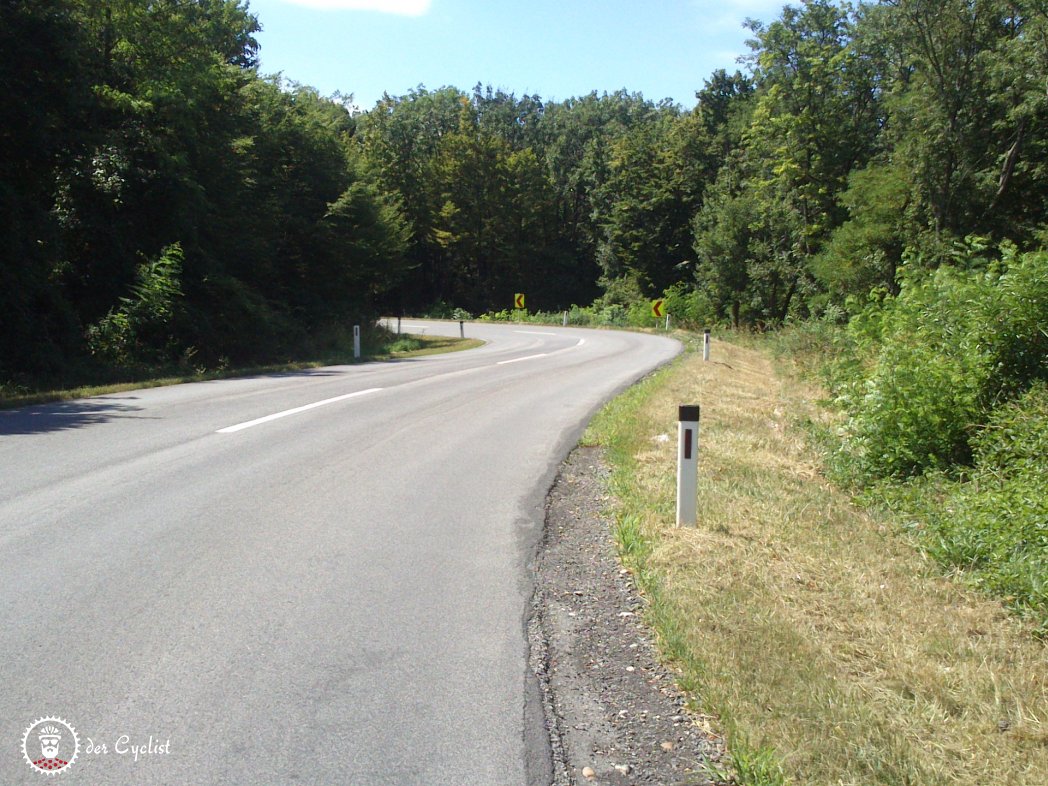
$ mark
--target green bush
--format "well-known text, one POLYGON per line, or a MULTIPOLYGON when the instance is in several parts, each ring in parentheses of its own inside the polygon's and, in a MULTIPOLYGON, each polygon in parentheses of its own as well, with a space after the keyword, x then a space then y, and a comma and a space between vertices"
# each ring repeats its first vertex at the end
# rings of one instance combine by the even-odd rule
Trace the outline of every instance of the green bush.
POLYGON ((1019 399, 996 410, 987 425, 973 438, 974 466, 965 482, 951 481, 939 474, 894 491, 882 489, 885 498, 914 517, 913 529, 927 550, 944 566, 961 571, 976 586, 1001 597, 1012 606, 1035 617, 1048 630, 1048 485, 1045 481, 1045 458, 1048 454, 1048 386, 1039 382, 1019 399))
POLYGON ((180 353, 174 331, 174 322, 180 310, 182 265, 183 257, 181 246, 176 243, 164 248, 157 259, 144 263, 138 267, 136 284, 132 288, 131 297, 121 297, 119 307, 112 309, 98 322, 88 327, 85 337, 91 353, 107 362, 122 366, 145 362, 168 361, 180 353))
POLYGON ((859 476, 867 478, 904 477, 932 469, 944 470, 970 460, 969 429, 979 418, 978 396, 980 377, 960 355, 946 350, 900 337, 880 353, 877 366, 872 375, 853 391, 849 407, 852 411, 842 448, 854 459, 859 476))
POLYGON ((669 314, 676 325, 681 328, 692 330, 699 330, 713 325, 716 321, 716 310, 706 292, 684 283, 678 283, 667 289, 664 294, 664 300, 665 312, 669 314))
POLYGON ((385 348, 388 353, 401 353, 415 351, 421 349, 423 345, 419 339, 408 337, 400 337, 389 343, 385 348))
POLYGON ((847 348, 831 367, 830 376, 838 402, 849 414, 836 464, 852 479, 864 483, 887 477, 906 477, 967 464, 972 460, 972 437, 988 422, 994 407, 1020 394, 1037 380, 1048 378, 1048 253, 1018 255, 1006 248, 1003 261, 990 264, 973 254, 955 266, 941 267, 933 273, 903 273, 900 295, 872 304, 853 318, 848 328, 847 348))
POLYGON ((1048 251, 1017 256, 1012 249, 1006 249, 1003 271, 995 283, 993 299, 988 299, 981 316, 982 340, 991 363, 990 374, 983 388, 983 402, 990 406, 1017 396, 1038 380, 1048 380, 1048 251))

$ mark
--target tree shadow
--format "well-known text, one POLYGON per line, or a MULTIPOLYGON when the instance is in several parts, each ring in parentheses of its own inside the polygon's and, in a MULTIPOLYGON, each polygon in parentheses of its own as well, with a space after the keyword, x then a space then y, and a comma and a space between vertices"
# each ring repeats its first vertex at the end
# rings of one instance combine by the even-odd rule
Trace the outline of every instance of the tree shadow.
MULTIPOLYGON (((73 401, 31 406, 19 409, 0 411, 0 436, 40 434, 75 429, 108 422, 114 419, 134 416, 128 413, 141 412, 141 407, 123 403, 118 399, 107 398, 103 399, 73 401)), ((135 397, 126 397, 134 401, 135 397)))
POLYGON ((272 379, 303 377, 307 378, 320 377, 342 376, 345 372, 328 368, 319 368, 317 369, 305 369, 299 370, 277 371, 259 374, 255 374, 244 378, 250 379, 255 378, 274 378, 272 379))

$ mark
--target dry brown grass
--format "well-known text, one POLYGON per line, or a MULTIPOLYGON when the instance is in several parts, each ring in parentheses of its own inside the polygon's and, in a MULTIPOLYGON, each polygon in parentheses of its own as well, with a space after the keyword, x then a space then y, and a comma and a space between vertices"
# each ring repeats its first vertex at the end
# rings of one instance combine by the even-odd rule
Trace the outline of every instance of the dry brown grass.
POLYGON ((794 380, 777 377, 768 358, 759 351, 716 342, 712 363, 691 354, 647 389, 636 412, 610 411, 597 421, 590 435, 620 452, 616 484, 622 518, 638 529, 646 542, 641 569, 654 595, 656 623, 700 694, 695 698, 703 709, 719 716, 730 737, 753 749, 772 748, 790 782, 812 784, 1048 784, 1048 652, 1027 627, 997 604, 944 579, 900 534, 893 522, 861 511, 821 476, 818 459, 797 423, 799 417, 824 418, 812 403, 819 393, 794 380), (701 403, 699 528, 674 528, 676 407, 682 403, 701 403))

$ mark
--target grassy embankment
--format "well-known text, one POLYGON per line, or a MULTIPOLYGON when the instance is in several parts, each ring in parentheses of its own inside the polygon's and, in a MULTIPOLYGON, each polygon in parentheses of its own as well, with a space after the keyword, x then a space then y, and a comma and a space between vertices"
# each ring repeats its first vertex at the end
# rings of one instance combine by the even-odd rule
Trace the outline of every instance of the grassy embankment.
POLYGON ((1032 627, 994 601, 942 576, 939 567, 909 542, 898 520, 857 508, 845 493, 826 481, 801 420, 829 418, 814 404, 821 391, 775 371, 768 352, 715 341, 711 363, 692 352, 608 406, 592 424, 585 439, 605 446, 612 462, 619 549, 650 600, 650 618, 660 636, 664 653, 680 667, 682 683, 715 730, 726 734, 740 784, 1048 784, 1048 652, 1032 627), (676 413, 681 403, 701 404, 699 527, 675 529, 676 413))
POLYGON ((302 370, 333 365, 347 365, 360 362, 409 358, 471 349, 484 344, 479 340, 440 336, 410 335, 395 336, 373 347, 364 347, 364 354, 360 360, 354 360, 352 347, 326 353, 322 357, 265 365, 212 369, 180 370, 152 375, 147 372, 124 373, 114 372, 114 381, 58 387, 43 387, 39 389, 6 387, 0 383, 0 409, 82 398, 143 388, 165 386, 192 382, 248 376, 255 374, 302 370))

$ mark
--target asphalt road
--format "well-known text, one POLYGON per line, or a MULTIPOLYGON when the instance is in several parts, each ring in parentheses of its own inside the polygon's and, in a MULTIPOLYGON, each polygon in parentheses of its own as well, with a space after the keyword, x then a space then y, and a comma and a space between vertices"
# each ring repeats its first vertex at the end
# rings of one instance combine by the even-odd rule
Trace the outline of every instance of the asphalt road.
MULTIPOLYGON (((489 342, 479 349, 442 356, 180 385, 0 413, 0 783, 133 784, 505 784, 542 783, 549 751, 538 703, 528 679, 524 623, 531 587, 528 565, 542 528, 544 498, 558 466, 599 404, 680 350, 672 340, 623 332, 467 323, 466 334, 489 342), (56 776, 37 773, 22 756, 22 736, 30 725, 51 715, 78 733, 78 757, 56 776)), ((406 321, 403 330, 455 334, 459 324, 406 321)), ((32 760, 42 759, 38 725, 25 743, 32 760)), ((55 759, 71 756, 72 742, 66 732, 55 759)))

